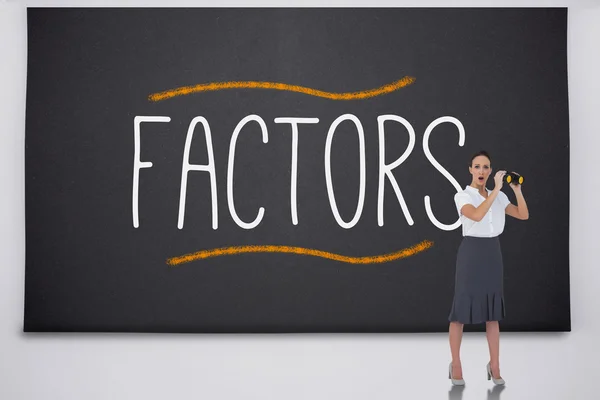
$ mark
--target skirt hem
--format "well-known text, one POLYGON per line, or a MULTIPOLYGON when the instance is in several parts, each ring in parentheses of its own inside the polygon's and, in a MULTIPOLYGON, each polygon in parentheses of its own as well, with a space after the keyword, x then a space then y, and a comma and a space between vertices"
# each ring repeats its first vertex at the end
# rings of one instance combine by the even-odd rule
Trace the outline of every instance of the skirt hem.
POLYGON ((476 296, 470 295, 466 295, 455 297, 448 319, 451 322, 458 322, 464 324, 477 324, 489 321, 501 321, 505 316, 505 307, 503 293, 488 293, 476 296))

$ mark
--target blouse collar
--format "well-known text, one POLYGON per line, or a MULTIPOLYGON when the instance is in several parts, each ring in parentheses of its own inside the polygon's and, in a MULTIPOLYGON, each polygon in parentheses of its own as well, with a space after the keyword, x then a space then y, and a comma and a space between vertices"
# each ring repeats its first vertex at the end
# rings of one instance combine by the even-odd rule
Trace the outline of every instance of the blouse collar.
MULTIPOLYGON (((473 187, 469 185, 467 185, 466 188, 466 190, 468 190, 481 196, 478 189, 473 187)), ((492 191, 486 188, 486 190, 488 193, 488 195, 492 191)))

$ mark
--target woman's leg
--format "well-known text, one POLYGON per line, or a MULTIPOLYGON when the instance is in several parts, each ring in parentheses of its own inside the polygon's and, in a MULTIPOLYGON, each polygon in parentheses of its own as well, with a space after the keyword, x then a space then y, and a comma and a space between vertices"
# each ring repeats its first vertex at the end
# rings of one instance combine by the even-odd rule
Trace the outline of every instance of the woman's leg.
POLYGON ((456 379, 462 379, 462 372, 460 356, 460 347, 462 338, 463 330, 463 324, 458 322, 450 322, 449 331, 449 339, 451 351, 452 361, 452 376, 456 379))
POLYGON ((500 333, 499 328, 499 321, 486 321, 486 334, 488 342, 490 357, 490 365, 493 377, 496 379, 500 379, 499 356, 499 337, 500 333))

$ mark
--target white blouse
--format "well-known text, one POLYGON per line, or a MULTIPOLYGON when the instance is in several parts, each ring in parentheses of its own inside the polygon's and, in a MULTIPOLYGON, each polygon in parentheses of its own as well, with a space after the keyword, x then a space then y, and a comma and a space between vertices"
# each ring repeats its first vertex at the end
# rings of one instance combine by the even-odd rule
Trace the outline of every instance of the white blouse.
MULTIPOLYGON (((498 236, 503 232, 505 223, 505 209, 511 203, 506 194, 500 191, 486 214, 481 221, 477 222, 461 214, 462 207, 467 204, 471 204, 476 208, 487 199, 479 193, 477 188, 466 186, 465 190, 455 194, 454 198, 457 209, 461 219, 463 236, 486 237, 493 237, 498 236)), ((492 191, 486 188, 489 196, 492 191)))

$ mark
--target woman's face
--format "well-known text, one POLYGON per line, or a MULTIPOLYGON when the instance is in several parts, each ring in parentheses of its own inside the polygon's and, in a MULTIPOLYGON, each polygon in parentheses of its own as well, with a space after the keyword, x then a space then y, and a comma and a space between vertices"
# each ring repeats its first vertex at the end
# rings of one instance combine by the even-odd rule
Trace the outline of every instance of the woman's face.
POLYGON ((489 176, 492 171, 490 161, 486 156, 480 155, 473 159, 471 166, 469 170, 473 178, 473 182, 479 185, 485 185, 489 176))

